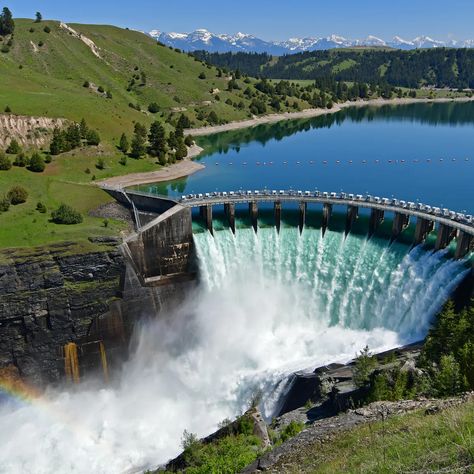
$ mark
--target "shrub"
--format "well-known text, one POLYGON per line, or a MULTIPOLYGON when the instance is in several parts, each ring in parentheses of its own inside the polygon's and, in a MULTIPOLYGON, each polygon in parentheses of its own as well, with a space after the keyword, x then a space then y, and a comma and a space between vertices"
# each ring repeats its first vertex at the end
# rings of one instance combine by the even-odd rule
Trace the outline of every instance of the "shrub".
POLYGON ((64 224, 69 225, 81 223, 84 220, 81 214, 70 206, 65 204, 61 204, 58 209, 54 210, 51 215, 52 221, 58 224, 64 224))
POLYGON ((40 47, 44 46, 44 42, 43 41, 39 41, 38 46, 40 47))
POLYGON ((52 158, 51 154, 47 154, 44 158, 44 162, 47 164, 51 163, 52 162, 52 158))
POLYGON ((106 94, 106 98, 108 99, 112 99, 113 97, 111 92, 109 91, 107 91, 106 94))
POLYGON ((9 210, 10 204, 10 200, 5 196, 4 196, 0 198, 0 212, 6 212, 9 210))
POLYGON ((26 201, 28 197, 28 193, 26 189, 21 186, 17 185, 18 186, 14 186, 7 192, 7 197, 12 205, 17 205, 26 202, 26 201))
POLYGON ((266 105, 264 102, 258 99, 253 99, 250 105, 250 112, 255 115, 266 113, 267 110, 266 105))
POLYGON ((160 110, 159 105, 157 103, 153 102, 154 103, 150 103, 148 107, 148 111, 151 113, 158 113, 160 110))
POLYGON ((25 167, 29 165, 29 160, 26 155, 22 152, 16 156, 16 157, 13 163, 14 166, 23 167, 25 167))
POLYGON ((304 423, 295 421, 296 420, 292 420, 289 424, 285 426, 283 430, 281 431, 280 438, 282 442, 284 442, 289 439, 295 436, 304 429, 304 423))
POLYGON ((90 86, 90 82, 86 80, 85 82, 84 80, 83 87, 85 88, 89 88, 90 86))
POLYGON ((98 92, 100 93, 104 93, 105 92, 105 88, 104 90, 103 86, 99 86, 98 88, 98 92))
POLYGON ((202 80, 206 79, 206 74, 203 72, 201 72, 198 77, 198 78, 202 80))
POLYGON ((29 30, 30 33, 33 33, 35 30, 32 26, 29 30))
POLYGON ((105 162, 103 158, 99 158, 96 164, 96 168, 100 170, 103 170, 105 167, 105 162))
POLYGON ((42 202, 38 202, 36 208, 37 211, 41 213, 45 213, 47 212, 47 208, 46 207, 42 202))
POLYGON ((126 166, 127 164, 127 157, 128 156, 124 155, 120 157, 119 164, 123 165, 121 166, 126 166))
POLYGON ((12 139, 9 145, 6 150, 6 153, 11 154, 15 154, 15 155, 21 152, 21 148, 17 140, 16 139, 12 139))
POLYGON ((12 164, 9 158, 2 152, 0 152, 0 170, 4 170, 5 171, 10 169, 12 165, 12 164))
POLYGON ((244 415, 239 419, 237 428, 239 434, 250 435, 252 435, 254 430, 254 423, 253 419, 249 416, 248 415, 244 415))
POLYGON ((100 137, 97 131, 93 130, 89 130, 87 133, 86 140, 87 138, 87 144, 91 146, 96 146, 100 144, 100 137))
POLYGON ((5 113, 10 113, 12 112, 11 108, 7 105, 4 110, 5 113))
POLYGON ((49 26, 45 26, 43 30, 45 33, 49 34, 51 32, 51 28, 49 26))
POLYGON ((10 49, 11 48, 7 45, 9 44, 6 44, 2 45, 2 46, 0 50, 1 52, 6 54, 9 53, 10 49))
POLYGON ((440 365, 439 369, 435 376, 434 382, 434 386, 438 396, 455 395, 461 392, 463 387, 463 383, 459 364, 453 355, 441 355, 440 365))
POLYGON ((43 172, 45 168, 45 164, 44 160, 42 156, 35 152, 30 159, 29 170, 35 172, 43 172))
POLYGON ((192 135, 187 135, 184 140, 186 145, 187 146, 189 147, 193 145, 194 141, 194 137, 193 139, 192 135))
POLYGON ((218 124, 219 122, 218 116, 217 115, 215 111, 211 111, 208 116, 207 119, 209 123, 214 124, 218 124))

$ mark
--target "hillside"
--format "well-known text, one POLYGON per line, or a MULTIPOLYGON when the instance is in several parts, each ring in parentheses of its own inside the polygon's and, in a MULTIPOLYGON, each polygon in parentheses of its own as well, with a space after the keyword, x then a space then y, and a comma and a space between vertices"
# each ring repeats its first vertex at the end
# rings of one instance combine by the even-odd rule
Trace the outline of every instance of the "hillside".
MULTIPOLYGON (((80 147, 53 157, 43 173, 34 173, 23 167, 14 166, 6 171, 0 171, 0 201, 14 184, 25 187, 29 195, 26 203, 11 206, 7 212, 0 212, 0 247, 23 247, 67 240, 86 240, 89 236, 116 234, 125 225, 112 219, 105 225, 102 218, 90 216, 90 211, 109 201, 107 194, 93 186, 95 180, 136 172, 149 172, 160 168, 156 157, 145 156, 141 159, 126 159, 117 148, 121 134, 126 133, 130 139, 135 123, 142 123, 148 128, 153 121, 161 121, 169 134, 182 112, 189 118, 192 126, 200 126, 219 123, 248 118, 253 113, 265 113, 250 106, 257 99, 268 104, 264 111, 272 111, 269 96, 255 88, 256 80, 244 77, 234 79, 188 55, 161 45, 145 34, 112 26, 67 24, 56 21, 36 23, 30 19, 16 19, 14 36, 2 38, 0 57, 0 113, 9 112, 0 117, 0 134, 3 151, 11 138, 17 138, 23 145, 27 142, 26 152, 30 155, 35 148, 40 148, 47 160, 52 126, 65 123, 53 119, 62 118, 69 122, 78 122, 84 117, 89 128, 98 131, 102 140, 99 146, 80 147), (65 201, 82 213, 85 222, 72 226, 52 224, 50 212, 65 201), (47 212, 42 214, 35 209, 38 201, 46 206, 47 212), (151 103, 157 103, 153 114, 147 110, 151 103), (39 124, 35 129, 31 123, 39 124)), ((281 103, 281 110, 304 108, 311 106, 304 100, 294 96, 290 104, 281 103)), ((16 156, 8 155, 8 161, 13 162, 16 156)))
POLYGON ((222 54, 201 51, 193 53, 197 57, 217 66, 240 70, 251 75, 277 79, 302 79, 331 78, 338 81, 374 83, 387 83, 393 86, 415 88, 426 86, 457 88, 474 88, 474 49, 453 49, 441 48, 426 50, 404 51, 385 48, 348 48, 336 50, 307 52, 273 58, 267 54, 228 53, 222 54))
POLYGON ((149 123, 160 115, 147 113, 148 104, 156 102, 166 118, 183 110, 197 126, 204 124, 205 120, 195 119, 199 112, 207 116, 213 109, 221 120, 226 121, 247 118, 250 101, 238 91, 227 91, 229 79, 225 77, 219 77, 216 68, 207 67, 192 57, 161 45, 145 34, 112 26, 94 25, 65 24, 55 21, 44 21, 38 24, 28 19, 15 20, 16 27, 12 46, 9 52, 0 54, 0 111, 8 105, 15 114, 55 117, 63 117, 77 122, 83 117, 107 139, 117 138, 122 131, 131 131, 134 120, 149 123), (234 103, 244 102, 241 109, 225 103, 229 99, 234 103), (138 104, 143 112, 130 108, 129 104, 138 104), (105 97, 108 90, 112 95, 111 100, 105 97), (104 89, 104 94, 97 91, 99 86, 104 89), (90 83, 90 87, 83 87, 86 80, 90 83), (45 27, 50 27, 50 34, 44 31, 45 27), (203 73, 205 78, 198 78, 203 73))

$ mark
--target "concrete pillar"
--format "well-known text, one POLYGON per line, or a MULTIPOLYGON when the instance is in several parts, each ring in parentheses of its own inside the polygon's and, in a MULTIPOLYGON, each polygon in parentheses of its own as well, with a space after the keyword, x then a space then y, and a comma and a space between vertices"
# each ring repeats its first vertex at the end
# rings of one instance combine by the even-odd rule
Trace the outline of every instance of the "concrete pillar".
POLYGON ((382 210, 373 208, 371 211, 369 223, 369 228, 368 235, 369 239, 375 232, 384 219, 384 211, 382 210))
POLYGON ((437 232, 437 237, 435 245, 435 250, 441 250, 447 247, 455 235, 455 231, 451 227, 444 224, 439 224, 437 232))
POLYGON ((256 201, 253 201, 249 203, 249 211, 253 228, 256 233, 258 229, 258 206, 256 201))
POLYGON ((224 206, 224 210, 228 220, 230 228, 235 235, 235 203, 225 203, 224 206))
POLYGON ((413 245, 418 245, 424 242, 428 234, 433 230, 434 226, 433 221, 418 216, 417 220, 416 225, 413 245))
POLYGON ((280 201, 276 201, 275 203, 274 201, 274 211, 275 225, 279 234, 280 231, 281 223, 281 203, 280 201))
POLYGON ((332 212, 332 204, 326 202, 323 206, 323 215, 322 230, 323 238, 329 223, 329 222, 332 212))
POLYGON ((299 204, 299 228, 300 234, 301 234, 304 228, 305 224, 307 205, 306 201, 301 201, 299 204))
POLYGON ((458 259, 464 258, 470 251, 474 240, 472 236, 466 232, 459 230, 457 237, 457 244, 455 254, 455 258, 458 259))
POLYGON ((200 212, 202 219, 203 219, 206 226, 210 233, 213 234, 212 210, 212 205, 205 205, 200 207, 200 212))
POLYGON ((354 223, 358 216, 358 207, 356 206, 349 205, 347 208, 346 218, 345 235, 346 237, 351 230, 354 223))
POLYGON ((401 233, 409 224, 409 215, 407 215, 397 212, 395 212, 392 229, 392 233, 391 240, 392 241, 398 238, 398 237, 401 233))

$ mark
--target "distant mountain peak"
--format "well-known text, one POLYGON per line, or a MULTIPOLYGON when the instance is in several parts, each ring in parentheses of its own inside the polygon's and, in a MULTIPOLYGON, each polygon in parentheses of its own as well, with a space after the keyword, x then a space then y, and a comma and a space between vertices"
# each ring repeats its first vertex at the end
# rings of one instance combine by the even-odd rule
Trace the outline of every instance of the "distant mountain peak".
POLYGON ((358 46, 377 47, 388 47, 407 50, 421 48, 451 47, 466 48, 474 48, 474 40, 456 41, 458 40, 440 41, 426 35, 419 35, 411 41, 395 35, 392 40, 388 41, 370 34, 363 39, 349 39, 343 36, 334 34, 324 37, 311 36, 305 37, 293 37, 283 41, 265 41, 253 35, 241 32, 233 34, 215 34, 204 28, 200 28, 190 33, 180 33, 176 32, 166 33, 157 29, 150 31, 149 35, 167 45, 187 51, 204 50, 211 52, 247 52, 266 53, 274 55, 279 55, 310 51, 358 46))

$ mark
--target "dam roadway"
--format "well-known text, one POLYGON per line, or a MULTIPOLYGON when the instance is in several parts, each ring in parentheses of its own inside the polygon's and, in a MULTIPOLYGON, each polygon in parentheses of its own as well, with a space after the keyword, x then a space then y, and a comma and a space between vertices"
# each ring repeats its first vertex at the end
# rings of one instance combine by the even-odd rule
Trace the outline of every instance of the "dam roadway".
POLYGON ((454 258, 463 258, 470 250, 472 245, 474 233, 474 218, 470 216, 417 203, 409 203, 395 199, 337 193, 290 191, 265 191, 245 192, 240 192, 221 193, 184 197, 179 201, 182 205, 199 208, 208 228, 212 233, 212 205, 223 205, 232 230, 235 234, 235 204, 248 203, 253 227, 257 232, 258 203, 273 203, 275 212, 275 224, 279 231, 281 218, 281 202, 291 202, 299 204, 299 225, 300 231, 304 229, 307 204, 323 204, 323 220, 322 229, 323 235, 327 229, 334 205, 347 206, 345 235, 350 232, 352 225, 357 218, 359 208, 366 208, 371 210, 368 234, 370 238, 384 218, 386 212, 393 213, 392 239, 396 239, 401 232, 409 225, 410 217, 417 217, 414 241, 415 245, 422 243, 437 223, 438 229, 435 250, 440 250, 446 247, 455 236, 458 240, 454 258))
POLYGON ((189 257, 192 247, 192 208, 198 208, 202 219, 210 232, 213 233, 213 206, 223 206, 231 231, 236 233, 235 216, 235 207, 239 204, 247 204, 252 226, 258 232, 258 204, 273 204, 276 229, 280 231, 282 203, 292 203, 298 205, 299 219, 298 226, 301 233, 306 223, 306 213, 308 204, 322 205, 322 232, 324 236, 329 224, 334 206, 346 206, 345 235, 349 233, 358 216, 359 208, 371 210, 368 226, 368 238, 372 236, 388 214, 393 214, 391 240, 396 240, 410 223, 410 218, 416 218, 413 246, 422 244, 430 233, 436 228, 435 250, 445 249, 452 240, 456 239, 455 259, 462 259, 473 250, 474 238, 474 220, 472 216, 421 204, 386 198, 338 193, 299 191, 252 191, 218 192, 188 195, 178 199, 146 192, 103 186, 105 190, 122 204, 132 210, 138 231, 124 241, 127 253, 135 263, 136 274, 141 275, 143 284, 158 284, 164 277, 181 275, 187 272, 189 257))

